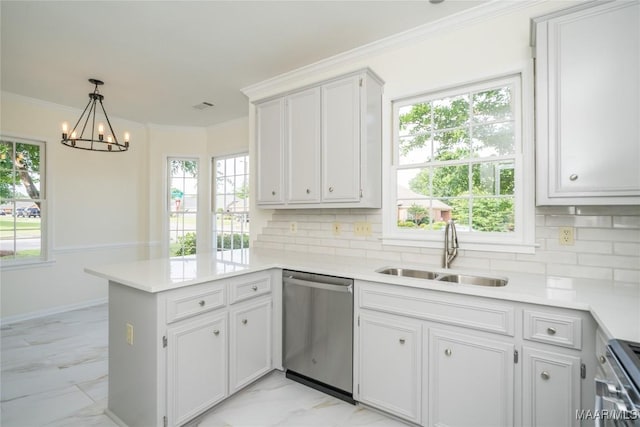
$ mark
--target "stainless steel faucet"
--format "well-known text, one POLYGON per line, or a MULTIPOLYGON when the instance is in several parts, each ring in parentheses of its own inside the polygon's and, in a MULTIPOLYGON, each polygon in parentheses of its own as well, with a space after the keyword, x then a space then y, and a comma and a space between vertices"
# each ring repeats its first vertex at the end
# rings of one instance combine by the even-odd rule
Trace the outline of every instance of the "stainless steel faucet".
POLYGON ((457 256, 459 246, 457 236, 457 232, 455 226, 454 220, 452 219, 447 222, 445 229, 444 248, 444 268, 449 268, 451 264, 457 256))

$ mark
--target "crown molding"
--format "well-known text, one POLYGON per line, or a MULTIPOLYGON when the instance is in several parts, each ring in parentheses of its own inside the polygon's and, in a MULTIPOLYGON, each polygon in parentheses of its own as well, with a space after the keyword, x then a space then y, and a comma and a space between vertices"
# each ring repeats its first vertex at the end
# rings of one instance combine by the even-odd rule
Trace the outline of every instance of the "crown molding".
POLYGON ((346 64, 352 61, 377 54, 412 43, 423 41, 437 35, 441 35, 443 31, 450 31, 472 25, 542 3, 548 3, 548 0, 491 0, 489 2, 406 31, 401 32, 353 49, 338 54, 251 85, 241 89, 242 93, 246 95, 250 101, 268 96, 278 92, 278 88, 295 81, 332 68, 346 64))

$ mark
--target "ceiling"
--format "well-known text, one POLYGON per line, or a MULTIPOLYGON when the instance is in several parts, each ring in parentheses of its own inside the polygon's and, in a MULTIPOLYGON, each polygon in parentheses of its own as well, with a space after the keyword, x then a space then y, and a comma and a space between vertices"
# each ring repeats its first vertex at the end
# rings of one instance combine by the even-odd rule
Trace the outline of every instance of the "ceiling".
POLYGON ((28 1, 1 1, 0 5, 1 69, 0 88, 4 91, 76 108, 84 108, 93 87, 87 80, 95 77, 105 82, 101 89, 109 115, 144 123, 186 126, 208 126, 248 115, 248 101, 239 89, 297 68, 484 3, 486 0, 447 0, 436 5, 426 0, 353 1, 28 1), (201 110, 193 108, 204 101, 213 103, 214 107, 201 110))

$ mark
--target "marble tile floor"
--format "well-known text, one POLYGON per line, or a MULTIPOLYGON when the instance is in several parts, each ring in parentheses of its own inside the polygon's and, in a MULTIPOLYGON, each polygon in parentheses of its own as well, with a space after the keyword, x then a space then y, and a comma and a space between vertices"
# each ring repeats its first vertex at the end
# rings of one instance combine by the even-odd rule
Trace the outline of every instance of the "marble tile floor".
MULTIPOLYGON (((107 403, 108 346, 107 341, 108 315, 107 304, 1 326, 0 334, 0 426, 5 427, 115 427, 115 423, 104 414, 107 403)), ((361 406, 354 406, 289 380, 280 372, 274 371, 216 407, 189 423, 188 427, 334 427, 362 426, 385 427, 407 427, 403 423, 361 406)))

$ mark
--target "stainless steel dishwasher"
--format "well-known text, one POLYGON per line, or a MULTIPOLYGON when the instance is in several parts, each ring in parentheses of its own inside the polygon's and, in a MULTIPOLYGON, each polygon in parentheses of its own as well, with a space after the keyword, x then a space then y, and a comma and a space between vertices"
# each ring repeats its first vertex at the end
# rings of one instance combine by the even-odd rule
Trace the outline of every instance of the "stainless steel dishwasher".
POLYGON ((353 391, 353 280, 344 278, 287 270, 283 270, 283 277, 283 346, 284 366, 287 377, 351 403, 355 403, 352 397, 353 391))

